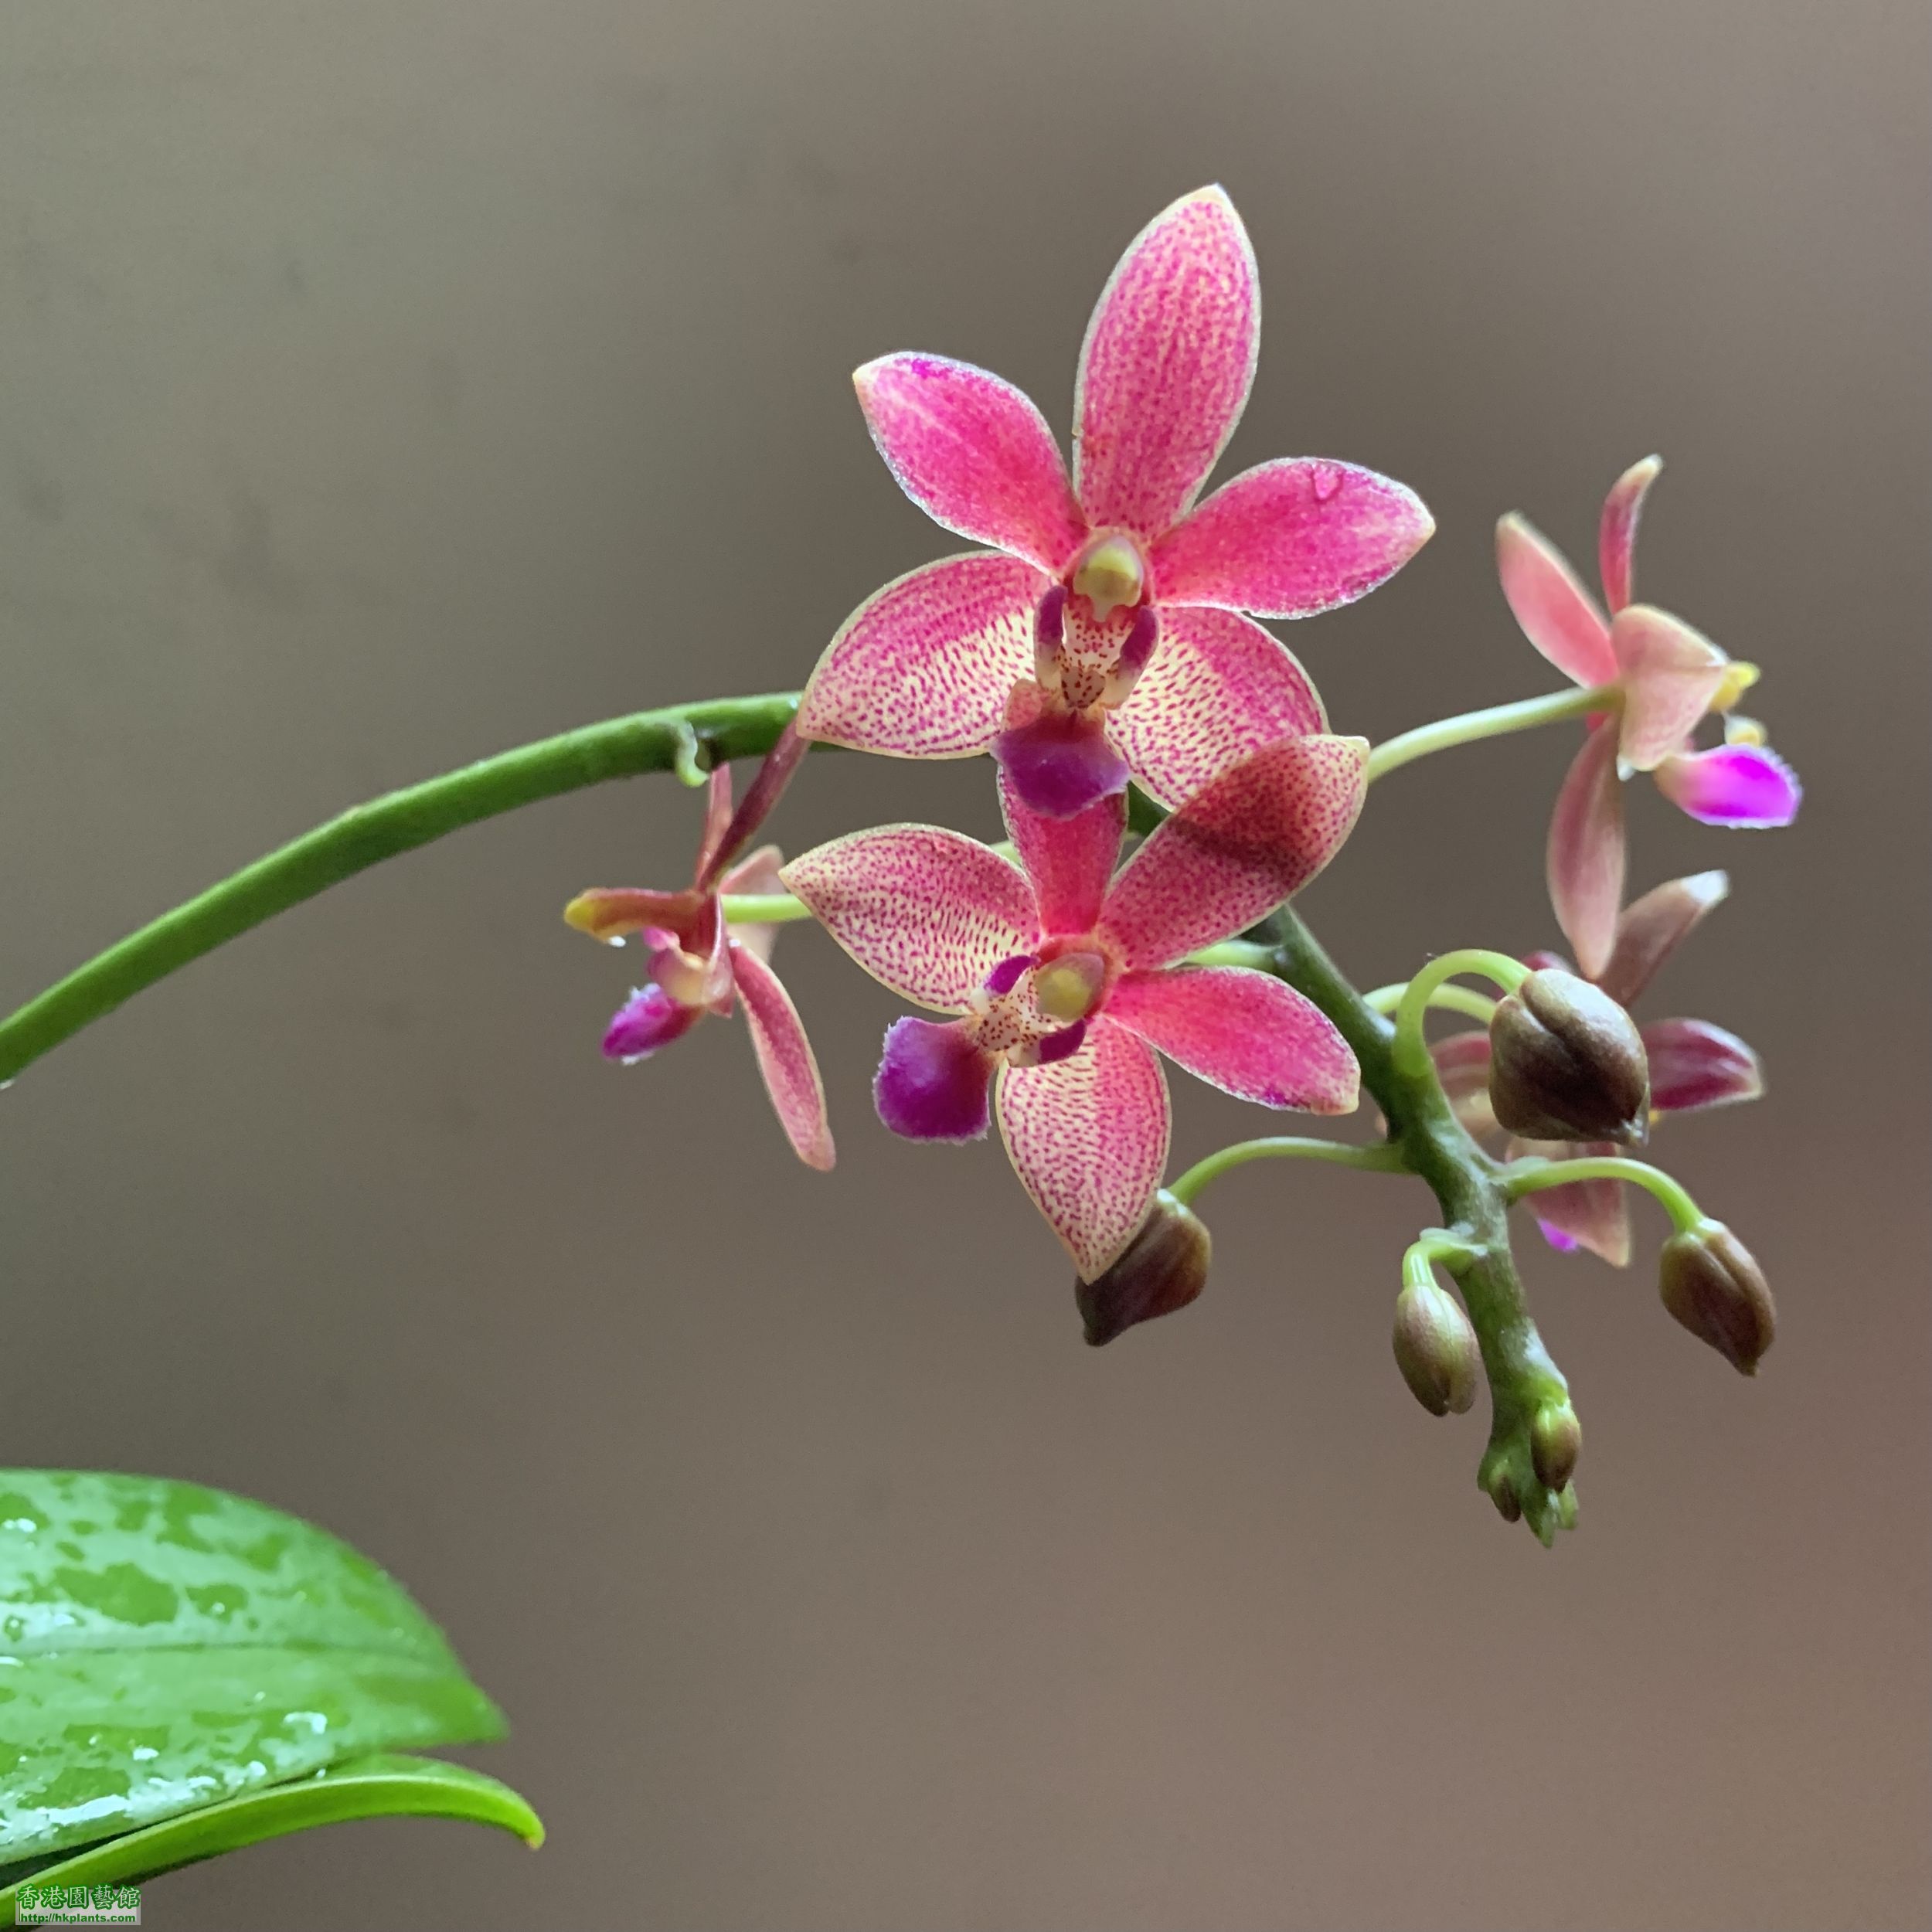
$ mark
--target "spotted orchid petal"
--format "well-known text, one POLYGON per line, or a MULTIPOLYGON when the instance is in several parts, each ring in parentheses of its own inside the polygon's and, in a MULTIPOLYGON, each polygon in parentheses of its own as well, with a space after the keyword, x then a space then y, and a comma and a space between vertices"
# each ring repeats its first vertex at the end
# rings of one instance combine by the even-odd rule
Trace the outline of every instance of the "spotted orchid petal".
POLYGON ((1488 1096, 1488 1078, 1491 1052, 1489 1036, 1486 1030, 1459 1032, 1431 1043, 1430 1054, 1440 1085, 1458 1120, 1470 1134, 1479 1138, 1495 1131, 1498 1125, 1488 1096))
POLYGON ((1138 1036, 1102 1016, 1090 1026, 1080 1049, 1065 1060, 1033 1067, 1005 1066, 998 1075, 995 1105, 1003 1140, 1022 1182, 1069 1250, 1082 1280, 1093 1281, 1126 1248, 1146 1216, 1166 1163, 1171 1116, 1165 1083, 1155 1054, 1138 1036))
POLYGON ((1105 1009, 1108 1022, 1130 1029, 1195 1076, 1236 1097, 1270 1107, 1328 1114, 1352 1112, 1359 1103, 1359 1068, 1354 1055, 1334 1026, 1306 997, 1270 975, 1240 968, 1186 968, 1125 974, 1114 986, 1105 1009))
POLYGON ((1238 763, 1191 798, 1152 833, 1115 879, 1103 908, 1100 927, 1117 944, 1129 968, 1156 968, 1243 930, 1308 883, 1338 850, 1359 812, 1366 791, 1367 742, 1358 738, 1315 735, 1267 747, 1238 763))
POLYGON ((1081 352, 1075 405, 1075 489, 1091 525, 1122 527, 1146 539, 1160 535, 1189 509, 1240 417, 1252 383, 1260 335, 1258 273, 1246 231, 1224 190, 1213 185, 1177 201, 1143 230, 1117 265, 1091 318, 1081 352))
POLYGON ((1096 924, 1118 854, 1126 821, 1125 796, 1117 793, 1068 818, 1051 818, 1030 809, 1016 794, 1009 774, 1002 772, 999 788, 1003 818, 1035 895, 1039 930, 1043 935, 1083 934, 1096 924))
POLYGON ((881 982, 915 1003, 942 1012, 962 1013, 1000 962, 1033 950, 1039 934, 1032 894, 1025 874, 1003 856, 960 833, 933 826, 903 824, 846 835, 801 855, 782 868, 781 879, 860 966, 881 982))
POLYGON ((1802 798, 1801 786, 1790 765, 1765 747, 1739 743, 1665 757, 1654 773, 1658 789, 1683 811, 1702 822, 1742 828, 1770 828, 1788 825, 1795 818, 1802 798))
POLYGON ((605 1057, 628 1064, 645 1059, 682 1036, 705 1016, 706 1008, 677 1001, 661 986, 653 982, 638 989, 611 1019, 602 1040, 602 1051, 605 1057))
POLYGON ((1623 474, 1607 496, 1600 519, 1599 544, 1600 573, 1605 601, 1613 616, 1631 602, 1634 580, 1634 546, 1645 497, 1663 467, 1661 457, 1652 454, 1634 465, 1623 474))
POLYGON ((1291 737, 1326 733, 1328 722, 1312 682, 1294 656, 1261 625, 1235 612, 1207 607, 1162 607, 1160 641, 1133 689, 1108 720, 1108 733, 1145 790, 1170 808, 1195 794, 1240 759, 1267 744, 1291 737))
POLYGON ((815 1170, 829 1171, 834 1165, 835 1153, 821 1077, 800 1017, 784 988, 759 953, 740 942, 730 947, 736 986, 762 1077, 777 1117, 801 1160, 815 1170))
POLYGON ((896 1021, 886 1034, 884 1050, 874 1085, 875 1104, 880 1118, 892 1131, 910 1139, 960 1143, 981 1138, 990 1122, 989 1093, 995 1059, 977 1046, 962 1022, 936 1022, 907 1016, 896 1021))
POLYGON ((1619 611, 1611 624, 1611 638, 1624 696, 1620 726, 1619 756, 1631 770, 1649 771, 1680 747, 1709 710, 1732 667, 1723 651, 1682 621, 1652 606, 1631 605, 1619 611))
POLYGON ((1652 1108, 1660 1114, 1693 1111, 1756 1099, 1764 1092, 1763 1067, 1755 1052, 1738 1036, 1708 1022, 1693 1019, 1668 1019, 1649 1023, 1641 1029, 1650 1066, 1652 1108))
POLYGON ((1058 574, 1087 538, 1087 528, 1050 429, 1034 403, 1013 384, 971 365, 938 356, 900 353, 879 359, 855 372, 855 386, 875 444, 903 491, 941 526, 962 536, 1014 553, 1051 573, 1058 574))
POLYGON ((1413 556, 1434 531, 1434 521, 1419 497, 1405 486, 1365 468, 1319 458, 1287 458, 1263 464, 1226 483, 1153 545, 1149 560, 1155 597, 1162 605, 1211 605, 1280 619, 1304 617, 1352 602, 1384 582, 1413 556))
POLYGON ((1497 562, 1504 595, 1529 641, 1556 668, 1584 688, 1611 683, 1619 674, 1604 616, 1561 553, 1526 519, 1513 513, 1502 518, 1497 530, 1497 562))
POLYGON ((1600 988, 1628 1008, 1648 986, 1661 966, 1704 916, 1729 894, 1729 876, 1720 869, 1674 880, 1652 889, 1625 909, 1618 919, 1614 946, 1609 961, 1596 978, 1600 988))
POLYGON ((1048 579, 1032 565, 1014 557, 976 553, 930 563, 889 583, 852 613, 821 656, 803 694, 794 727, 801 737, 885 754, 909 757, 955 757, 983 753, 1001 729, 1014 683, 1030 675, 1034 663, 1033 615, 1048 579))
POLYGON ((1546 877, 1553 909, 1583 974, 1594 979, 1607 966, 1614 951, 1626 863, 1622 794, 1616 767, 1617 737, 1614 724, 1606 722, 1592 729, 1564 780, 1553 811, 1546 851, 1546 877))
MULTIPOLYGON (((1563 1253, 1584 1248, 1617 1268, 1628 1266, 1631 1257, 1631 1233, 1625 1185, 1613 1180, 1593 1179, 1552 1186, 1529 1196, 1526 1202, 1548 1243, 1563 1253)), ((1512 1141, 1507 1151, 1510 1158, 1529 1154, 1556 1159, 1620 1153, 1621 1150, 1610 1143, 1549 1143, 1512 1141)))

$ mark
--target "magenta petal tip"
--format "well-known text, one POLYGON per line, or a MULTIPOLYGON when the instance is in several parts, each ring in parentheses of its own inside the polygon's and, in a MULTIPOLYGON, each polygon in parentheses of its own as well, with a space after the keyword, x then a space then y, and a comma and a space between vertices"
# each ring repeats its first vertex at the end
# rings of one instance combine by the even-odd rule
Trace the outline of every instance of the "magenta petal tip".
POLYGON ((680 1037, 702 1018, 704 1008, 682 1004, 655 983, 641 988, 613 1016, 601 1043, 605 1057, 628 1064, 645 1058, 680 1037))
POLYGON ((1795 819, 1802 799, 1802 787, 1792 767, 1766 747, 1735 743, 1704 751, 1677 754, 1663 760, 1655 774, 1658 788, 1685 813, 1701 822, 1739 828, 1774 828, 1790 825, 1795 819))
POLYGON ((989 1090, 993 1063, 957 1022, 933 1022, 909 1016, 897 1020, 888 1031, 873 1091, 880 1120, 893 1132, 912 1139, 961 1143, 985 1136, 990 1122, 989 1090))

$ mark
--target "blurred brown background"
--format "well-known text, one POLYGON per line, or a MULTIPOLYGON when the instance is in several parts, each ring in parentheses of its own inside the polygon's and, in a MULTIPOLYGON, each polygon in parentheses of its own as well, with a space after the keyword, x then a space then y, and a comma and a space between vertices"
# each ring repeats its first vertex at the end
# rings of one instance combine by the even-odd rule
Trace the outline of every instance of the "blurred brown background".
MULTIPOLYGON (((1768 668, 1753 708, 1809 785, 1800 825, 1781 837, 1703 832, 1634 793, 1635 888, 1713 863, 1733 871, 1734 898, 1671 968, 1649 1009, 1707 1015, 1767 1054, 1765 1104, 1673 1128, 1660 1153, 1767 1261, 1781 1297, 1779 1347, 1755 1386, 1664 1316, 1648 1257, 1626 1277, 1533 1243, 1534 1298, 1587 1422, 1583 1524, 1552 1553, 1504 1528, 1473 1482, 1484 1418, 1424 1417, 1387 1355, 1397 1253, 1432 1204, 1413 1185, 1287 1168, 1257 1168, 1209 1196, 1216 1276, 1196 1309, 1099 1353, 1080 1340, 1069 1270, 995 1146, 944 1151, 893 1141, 870 1112, 877 1039, 898 1007, 814 932, 788 934, 781 964, 813 1028, 842 1160, 827 1182, 791 1161, 758 1091, 747 1040, 719 1026, 651 1067, 607 1067, 595 1046, 627 963, 567 933, 565 897, 587 883, 675 883, 689 862, 695 799, 665 778, 597 792, 474 831, 338 889, 141 998, 36 1067, 5 1098, 5 1460, 151 1470, 235 1488, 306 1514, 398 1571, 515 1721, 514 1740, 478 1760, 519 1784, 553 1836, 539 1857, 478 1832, 400 1821, 255 1850, 151 1891, 155 1926, 645 1927, 1872 1927, 1921 1925, 1927 1904, 1924 10, 1914 4, 839 5, 16 1, 0 19, 0 988, 22 998, 100 944, 347 803, 481 753, 624 709, 797 682, 849 607, 892 574, 956 546, 904 502, 869 447, 846 381, 860 361, 902 346, 966 356, 1038 397, 1063 434, 1090 306, 1120 249, 1174 196, 1224 180, 1250 223, 1267 300, 1259 383, 1227 470, 1281 452, 1366 462, 1417 486, 1437 515, 1435 543, 1389 589, 1291 631, 1342 727, 1379 736, 1459 707, 1551 688, 1495 587, 1490 531, 1519 506, 1581 560, 1601 492, 1653 447, 1669 457, 1645 530, 1647 593, 1768 668)), ((1566 731, 1466 751, 1393 777, 1306 910, 1368 985, 1406 973, 1427 949, 1550 939, 1539 883, 1566 731)), ((983 767, 815 760, 787 802, 790 848, 896 815, 991 828, 983 767)), ((1178 1154, 1189 1159, 1264 1117, 1179 1078, 1178 1154)))

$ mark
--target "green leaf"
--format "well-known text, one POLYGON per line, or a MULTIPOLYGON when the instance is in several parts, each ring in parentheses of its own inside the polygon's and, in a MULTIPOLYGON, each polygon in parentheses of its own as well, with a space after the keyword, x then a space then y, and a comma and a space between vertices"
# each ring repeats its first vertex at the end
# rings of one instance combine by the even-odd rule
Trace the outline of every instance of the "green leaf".
MULTIPOLYGON (((404 1756, 381 1755, 354 1760, 291 1783, 260 1790, 121 1835, 46 1866, 31 1876, 38 1885, 83 1885, 133 1883, 248 1845, 319 1825, 385 1815, 437 1816, 498 1826, 521 1838, 533 1849, 543 1843, 544 1828, 533 1810, 516 1792, 495 1780, 461 1766, 404 1756)), ((12 1924, 17 1886, 0 1889, 0 1923, 12 1924)))
POLYGON ((468 1679, 439 1631, 396 1583, 336 1538, 261 1505, 195 1485, 118 1475, 0 1470, 0 1862, 26 1861, 194 1811, 376 1751, 495 1739, 504 1733, 501 1713, 468 1679))

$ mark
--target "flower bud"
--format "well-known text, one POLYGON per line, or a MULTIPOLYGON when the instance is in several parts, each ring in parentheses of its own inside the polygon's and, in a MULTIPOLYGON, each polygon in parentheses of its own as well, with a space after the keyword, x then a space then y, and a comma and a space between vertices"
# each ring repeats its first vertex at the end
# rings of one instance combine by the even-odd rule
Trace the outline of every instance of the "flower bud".
POLYGON ((1561 1492, 1568 1485, 1577 1462, 1581 1442, 1580 1423, 1573 1407, 1566 1401, 1543 1404, 1533 1417, 1529 1430, 1532 1464, 1538 1480, 1548 1488, 1561 1492))
POLYGON ((1725 1356, 1741 1373, 1754 1374, 1757 1363, 1775 1338, 1775 1304, 1762 1271, 1750 1253, 1724 1223, 1707 1218, 1668 1240, 1661 1252, 1659 1291, 1665 1308, 1680 1324, 1725 1356))
POLYGON ((1647 1134, 1649 1087, 1646 1052, 1638 1029, 1624 1009, 1596 986, 1564 970, 1552 968, 1531 973, 1498 1007, 1491 1026, 1490 1099, 1498 1122, 1510 1132, 1532 1139, 1641 1143, 1647 1134))
POLYGON ((1434 1281, 1406 1284, 1397 1299, 1392 1342, 1397 1366, 1412 1393, 1432 1415, 1465 1413, 1475 1403, 1480 1366, 1480 1351, 1476 1335, 1458 1301, 1434 1281))
POLYGON ((1164 1189, 1158 1193, 1147 1219, 1127 1249, 1102 1274, 1091 1282, 1077 1281, 1075 1294, 1089 1344, 1097 1346, 1107 1342, 1134 1325, 1178 1311, 1198 1298, 1206 1282, 1211 1256, 1211 1238, 1206 1224, 1164 1189))

